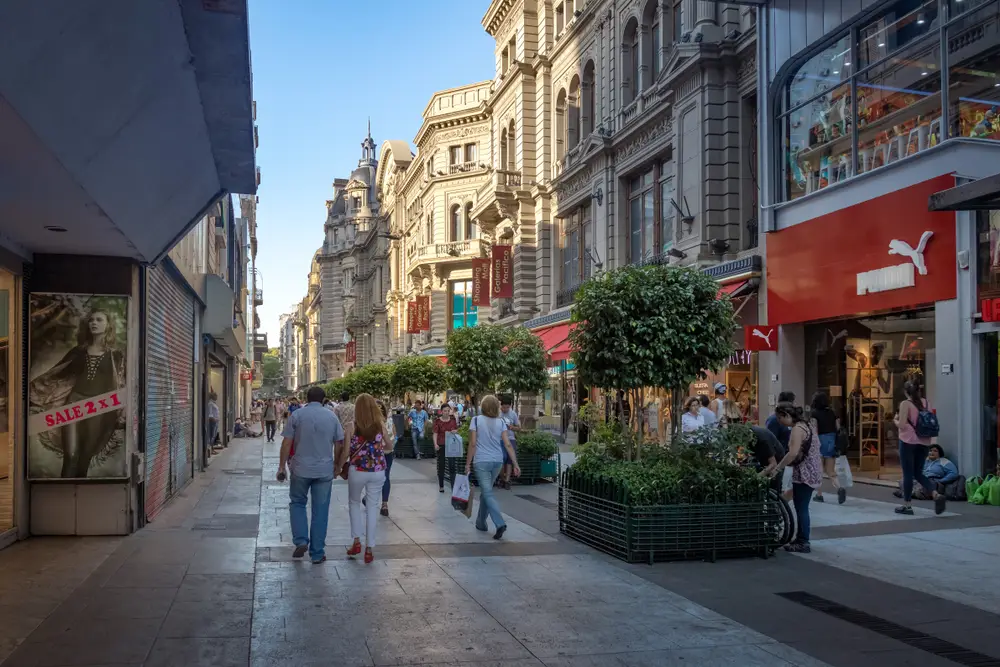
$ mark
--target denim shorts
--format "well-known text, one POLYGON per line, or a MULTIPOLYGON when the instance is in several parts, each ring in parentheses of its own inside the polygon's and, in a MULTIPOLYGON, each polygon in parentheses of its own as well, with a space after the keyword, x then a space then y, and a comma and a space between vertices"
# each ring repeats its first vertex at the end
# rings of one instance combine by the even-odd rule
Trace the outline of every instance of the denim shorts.
MULTIPOLYGON (((512 464, 511 460, 506 447, 503 447, 503 456, 504 460, 503 461, 505 465, 512 464)), ((516 456, 517 450, 517 446, 516 441, 512 440, 511 443, 511 447, 514 451, 516 456)))
POLYGON ((826 433, 819 435, 820 445, 820 453, 823 458, 836 458, 838 454, 837 449, 837 433, 826 433))

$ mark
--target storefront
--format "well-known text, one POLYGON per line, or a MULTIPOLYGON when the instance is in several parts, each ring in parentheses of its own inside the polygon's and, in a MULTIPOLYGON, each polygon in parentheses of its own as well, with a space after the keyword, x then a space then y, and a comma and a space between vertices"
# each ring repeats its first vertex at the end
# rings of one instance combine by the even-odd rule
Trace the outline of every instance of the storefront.
MULTIPOLYGON (((849 437, 848 459, 858 471, 891 479, 898 477, 898 433, 893 421, 907 381, 920 382, 933 409, 952 402, 939 391, 939 377, 958 373, 956 348, 960 334, 958 323, 949 318, 957 293, 955 214, 926 211, 929 195, 955 182, 953 176, 943 176, 805 221, 767 237, 767 312, 769 325, 780 325, 785 348, 783 389, 796 389, 798 401, 807 406, 816 392, 826 392, 849 437), (939 350, 939 338, 944 340, 945 350, 939 350)), ((958 444, 943 435, 941 444, 947 449, 958 444)))
POLYGON ((24 450, 18 443, 24 440, 16 417, 20 406, 21 354, 20 279, 9 271, 0 268, 0 549, 16 540, 19 524, 17 518, 23 498, 23 489, 19 481, 23 476, 24 450))
POLYGON ((977 271, 977 296, 979 315, 976 327, 981 364, 981 376, 979 380, 981 395, 982 417, 980 430, 982 441, 982 468, 984 472, 1000 472, 998 461, 1000 453, 1000 383, 1000 298, 1000 210, 976 211, 977 271))

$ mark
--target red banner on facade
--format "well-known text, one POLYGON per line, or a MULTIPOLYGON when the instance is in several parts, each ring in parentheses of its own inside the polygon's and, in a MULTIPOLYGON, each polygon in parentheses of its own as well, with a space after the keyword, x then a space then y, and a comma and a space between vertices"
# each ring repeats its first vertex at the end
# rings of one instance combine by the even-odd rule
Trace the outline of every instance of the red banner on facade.
POLYGON ((744 325, 744 349, 751 352, 778 352, 778 336, 777 327, 766 325, 744 325))
POLYGON ((357 358, 356 349, 356 341, 351 341, 346 344, 346 363, 356 363, 357 358))
POLYGON ((419 329, 417 325, 417 301, 407 301, 406 318, 406 332, 409 334, 414 334, 419 333, 419 329))
POLYGON ((490 269, 491 261, 487 258, 478 258, 472 260, 472 306, 490 306, 490 269))
POLYGON ((492 298, 513 298, 513 266, 512 245, 494 245, 492 251, 492 298))
POLYGON ((425 295, 423 296, 418 296, 416 301, 417 307, 417 330, 421 332, 430 330, 430 295, 425 295))

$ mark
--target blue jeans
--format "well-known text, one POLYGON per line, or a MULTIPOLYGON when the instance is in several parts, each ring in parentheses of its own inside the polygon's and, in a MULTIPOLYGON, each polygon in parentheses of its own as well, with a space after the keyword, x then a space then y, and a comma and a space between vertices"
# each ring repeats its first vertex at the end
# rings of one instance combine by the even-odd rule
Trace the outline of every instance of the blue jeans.
POLYGON ((476 523, 477 528, 485 530, 487 526, 486 521, 488 513, 497 529, 505 525, 498 501, 495 496, 494 483, 501 472, 504 464, 500 462, 473 463, 473 471, 478 481, 481 497, 476 523))
POLYGON ((394 457, 394 453, 388 453, 384 455, 386 460, 385 481, 382 490, 382 502, 384 503, 388 502, 391 488, 390 473, 394 457))
POLYGON ((422 429, 418 429, 414 427, 411 427, 411 434, 414 456, 414 458, 420 459, 419 439, 422 429))
POLYGON ((291 475, 289 493, 290 522, 293 536, 293 542, 296 546, 309 545, 309 554, 314 561, 324 557, 333 478, 308 478, 291 475), (307 518, 306 512, 307 496, 311 496, 311 525, 307 518))
POLYGON ((218 435, 218 421, 207 420, 207 424, 208 432, 207 436, 208 438, 208 448, 210 449, 214 447, 215 440, 218 435))
POLYGON ((912 498, 913 484, 915 480, 922 485, 929 495, 933 495, 935 487, 923 473, 924 466, 928 453, 928 446, 920 444, 910 444, 899 441, 899 457, 903 475, 902 493, 904 502, 908 504, 912 498))
POLYGON ((806 484, 798 483, 792 483, 793 503, 796 514, 797 524, 797 542, 802 543, 809 543, 810 539, 810 528, 809 505, 813 495, 814 489, 806 484))

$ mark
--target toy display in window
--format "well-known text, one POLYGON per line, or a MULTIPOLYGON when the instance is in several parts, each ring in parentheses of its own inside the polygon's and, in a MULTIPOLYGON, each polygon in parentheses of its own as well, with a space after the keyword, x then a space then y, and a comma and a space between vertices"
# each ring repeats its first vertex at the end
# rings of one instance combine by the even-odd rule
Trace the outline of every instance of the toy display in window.
POLYGON ((997 112, 997 107, 993 106, 984 112, 977 113, 976 118, 976 122, 968 136, 972 138, 996 138, 993 136, 1000 132, 1000 117, 997 112))

